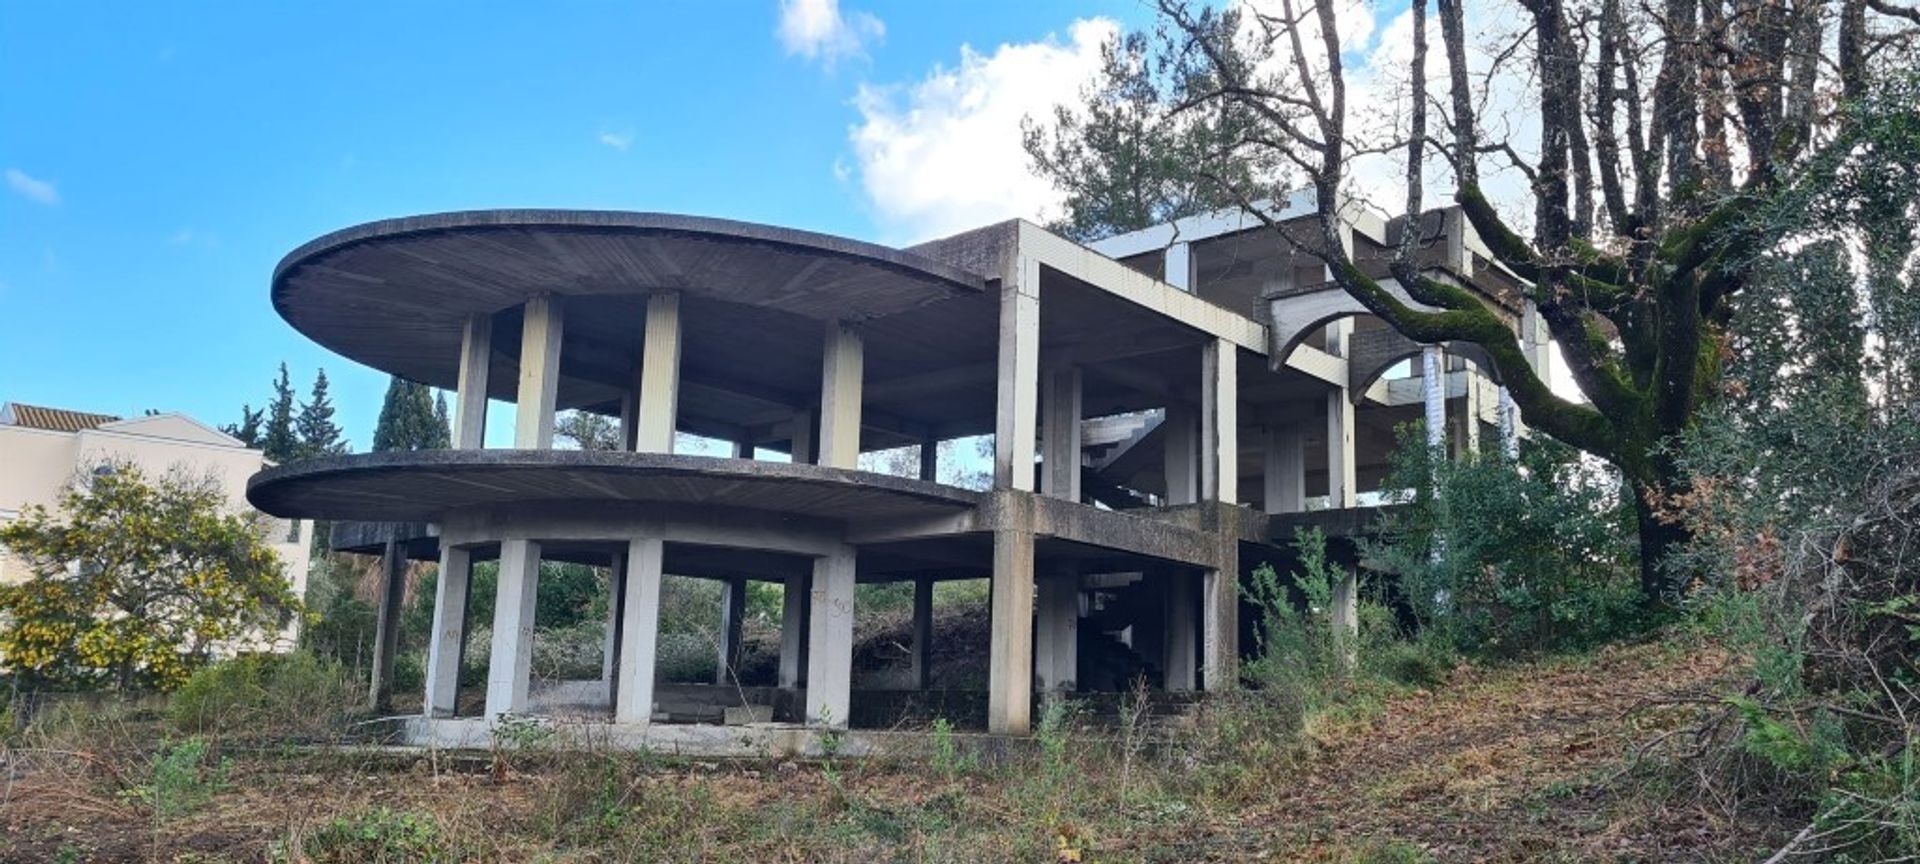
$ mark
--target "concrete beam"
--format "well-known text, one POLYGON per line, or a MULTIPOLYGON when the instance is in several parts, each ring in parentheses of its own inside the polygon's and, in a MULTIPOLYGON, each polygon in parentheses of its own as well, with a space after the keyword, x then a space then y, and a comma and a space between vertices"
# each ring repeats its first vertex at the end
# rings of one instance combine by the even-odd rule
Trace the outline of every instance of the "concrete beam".
POLYGON ((853 547, 847 546, 835 554, 816 559, 812 578, 808 668, 805 717, 807 724, 840 728, 847 726, 850 709, 856 559, 853 547))
POLYGON ((1052 370, 1047 374, 1044 398, 1044 420, 1040 431, 1043 437, 1042 459, 1043 479, 1042 494, 1076 502, 1081 500, 1082 416, 1082 377, 1077 367, 1052 370))
POLYGON ((848 322, 832 322, 827 325, 823 356, 819 437, 819 465, 851 469, 857 467, 861 427, 862 389, 864 370, 862 339, 857 330, 848 322))
POLYGON ((1202 368, 1200 497, 1204 500, 1238 503, 1238 419, 1237 348, 1226 340, 1216 338, 1202 347, 1202 368))
POLYGON ((497 722, 502 714, 523 714, 527 707, 541 546, 536 542, 524 540, 505 540, 501 544, 485 709, 488 722, 497 722))
POLYGON ((615 694, 614 721, 618 723, 645 725, 651 721, 658 638, 659 606, 664 563, 664 543, 659 531, 643 531, 629 541, 626 559, 626 588, 621 606, 622 624, 615 694))
POLYGON ((469 549, 442 543, 436 586, 434 613, 425 674, 426 679, 422 714, 428 717, 451 717, 455 713, 459 682, 460 665, 471 576, 471 554, 469 549))
POLYGON ((634 441, 634 449, 639 452, 670 453, 672 449, 678 417, 681 353, 680 295, 675 292, 656 292, 648 296, 641 359, 635 386, 638 394, 634 441))
POLYGON ((1023 735, 1030 732, 1033 664, 1034 562, 1033 501, 1029 496, 1003 495, 999 506, 1001 524, 994 530, 991 587, 991 627, 988 725, 989 733, 1023 735))
POLYGON ((997 398, 995 432, 994 488, 1031 491, 1035 488, 1034 467, 1039 354, 1040 264, 1034 258, 1022 256, 1018 263, 1019 279, 1001 288, 999 316, 997 398))
POLYGON ((514 446, 518 449, 551 449, 555 415, 564 315, 560 300, 551 294, 541 294, 527 301, 524 308, 523 334, 520 349, 514 446))
POLYGON ((468 317, 464 327, 456 391, 456 411, 453 423, 453 447, 460 449, 479 449, 484 447, 485 425, 488 404, 488 381, 491 357, 492 315, 476 314, 468 317))

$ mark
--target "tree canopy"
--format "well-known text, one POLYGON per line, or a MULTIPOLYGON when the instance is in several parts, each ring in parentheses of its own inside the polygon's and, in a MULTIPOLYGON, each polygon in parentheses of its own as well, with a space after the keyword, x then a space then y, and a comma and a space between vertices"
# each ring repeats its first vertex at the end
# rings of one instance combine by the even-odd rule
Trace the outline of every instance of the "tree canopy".
POLYGON ((450 446, 451 438, 443 396, 437 401, 428 393, 431 389, 427 385, 392 376, 374 432, 372 446, 373 451, 444 449, 450 446))
POLYGON ((43 683, 74 685, 109 684, 121 689, 145 685, 169 688, 180 683, 220 645, 271 637, 300 610, 258 517, 228 512, 224 495, 212 478, 173 474, 151 479, 131 463, 105 463, 70 484, 53 512, 36 504, 0 528, 0 542, 26 563, 31 575, 24 581, 0 586, 0 657, 13 672, 43 683))

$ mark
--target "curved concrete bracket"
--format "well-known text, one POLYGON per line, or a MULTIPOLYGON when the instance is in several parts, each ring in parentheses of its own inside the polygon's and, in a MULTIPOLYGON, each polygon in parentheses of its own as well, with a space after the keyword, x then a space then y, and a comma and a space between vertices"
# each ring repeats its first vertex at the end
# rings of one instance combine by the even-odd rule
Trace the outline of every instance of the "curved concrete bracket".
MULTIPOLYGON (((1371 314, 1369 310, 1336 283, 1328 282, 1302 290, 1284 289, 1264 295, 1269 309, 1269 367, 1276 371, 1284 367, 1287 357, 1309 334, 1333 321, 1356 315, 1371 314)), ((1420 311, 1441 311, 1436 308, 1413 301, 1395 280, 1382 280, 1380 284, 1401 301, 1420 311)))

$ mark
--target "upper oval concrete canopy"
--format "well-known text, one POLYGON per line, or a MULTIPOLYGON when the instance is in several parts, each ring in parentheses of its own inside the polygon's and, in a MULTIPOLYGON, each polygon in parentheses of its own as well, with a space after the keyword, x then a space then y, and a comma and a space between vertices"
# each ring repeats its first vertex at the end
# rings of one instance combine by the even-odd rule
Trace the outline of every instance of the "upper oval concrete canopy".
MULTIPOLYGON (((297 330, 337 353, 380 370, 444 388, 455 386, 460 334, 469 315, 513 311, 534 295, 549 293, 579 303, 582 316, 610 314, 599 301, 669 289, 718 309, 738 309, 744 330, 776 330, 778 322, 876 319, 985 289, 985 278, 940 262, 884 246, 816 233, 711 218, 621 211, 489 210, 427 215, 372 222, 328 234, 299 247, 279 263, 272 281, 274 308, 297 330)), ((605 399, 606 392, 566 369, 577 337, 570 333, 563 349, 562 407, 605 399)), ((491 395, 511 397, 511 381, 495 376, 491 395)), ((578 345, 586 353, 615 346, 578 345)))
POLYGON ((343 519, 435 522, 451 510, 533 502, 666 504, 671 506, 733 508, 844 521, 951 514, 977 507, 986 497, 981 493, 927 481, 805 464, 614 451, 521 450, 431 450, 372 453, 308 460, 263 470, 249 479, 247 498, 256 509, 285 518, 343 519))

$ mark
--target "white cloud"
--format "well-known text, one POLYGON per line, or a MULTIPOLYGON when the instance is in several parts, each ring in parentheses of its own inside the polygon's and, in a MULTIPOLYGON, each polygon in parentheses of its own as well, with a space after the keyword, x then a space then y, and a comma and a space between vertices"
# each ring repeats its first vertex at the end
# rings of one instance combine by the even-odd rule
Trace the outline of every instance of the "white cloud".
POLYGON ((925 79, 910 85, 861 85, 854 102, 863 119, 849 132, 863 191, 882 222, 882 233, 893 241, 926 239, 1015 217, 1042 218, 1059 204, 1060 196, 1048 181, 1033 174, 1021 142, 1021 120, 1029 115, 1044 123, 1057 104, 1074 102, 1100 68, 1102 45, 1119 34, 1118 24, 1105 18, 1075 20, 1064 43, 1051 36, 1040 42, 1001 45, 989 55, 963 45, 958 68, 935 68, 925 79))
POLYGON ((776 33, 787 53, 801 56, 809 60, 820 60, 830 67, 839 59, 864 56, 868 45, 881 40, 885 33, 884 23, 872 14, 862 11, 854 11, 843 14, 837 0, 781 0, 781 14, 776 33))
POLYGON ((620 132, 603 132, 599 134, 598 139, 599 143, 616 150, 624 152, 630 148, 635 138, 634 133, 630 131, 620 132))
POLYGON ((35 178, 16 168, 8 168, 4 173, 7 184, 16 192, 29 199, 43 204, 52 205, 58 204, 60 200, 58 190, 53 182, 35 178))

